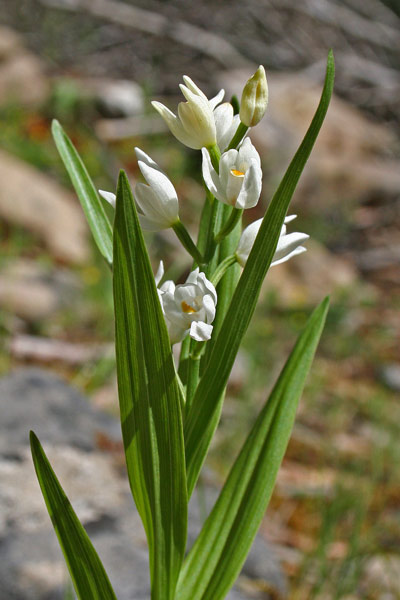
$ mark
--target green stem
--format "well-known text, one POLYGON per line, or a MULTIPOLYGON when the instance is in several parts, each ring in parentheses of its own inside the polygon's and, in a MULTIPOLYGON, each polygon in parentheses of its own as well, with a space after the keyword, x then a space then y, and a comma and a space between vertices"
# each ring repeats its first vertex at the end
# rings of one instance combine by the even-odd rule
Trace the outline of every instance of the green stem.
POLYGON ((219 148, 217 144, 214 145, 207 148, 207 149, 209 153, 211 160, 213 166, 216 172, 219 173, 219 162, 221 157, 221 153, 219 148))
POLYGON ((206 246, 204 254, 204 261, 207 265, 212 258, 214 254, 216 246, 215 241, 215 230, 217 226, 218 217, 219 209, 219 203, 213 196, 213 202, 211 208, 210 220, 209 220, 206 246))
POLYGON ((173 224, 172 228, 184 247, 193 258, 198 266, 203 266, 204 262, 203 258, 200 253, 197 247, 194 243, 189 233, 183 223, 179 220, 173 224))
POLYGON ((230 255, 223 260, 218 266, 212 275, 209 279, 214 286, 216 287, 228 269, 237 262, 236 255, 230 255))
POLYGON ((240 219, 243 213, 243 209, 237 209, 233 207, 228 219, 224 225, 215 237, 215 242, 218 244, 233 230, 240 219))
POLYGON ((187 415, 190 410, 192 402, 199 380, 200 360, 189 355, 188 362, 188 377, 186 391, 186 402, 185 409, 187 415))
POLYGON ((227 149, 228 150, 237 148, 237 147, 247 132, 249 128, 241 122, 240 123, 227 149))

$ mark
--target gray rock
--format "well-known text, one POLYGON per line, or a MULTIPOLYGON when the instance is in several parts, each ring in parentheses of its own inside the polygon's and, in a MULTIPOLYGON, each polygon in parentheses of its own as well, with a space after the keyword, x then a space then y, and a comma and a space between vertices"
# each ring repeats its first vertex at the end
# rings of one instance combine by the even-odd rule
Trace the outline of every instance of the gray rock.
POLYGON ((50 178, 33 167, 14 157, 0 150, 0 217, 13 224, 23 227, 37 235, 42 239, 51 254, 55 257, 69 263, 83 263, 87 261, 90 254, 88 239, 88 229, 82 209, 74 196, 50 178))
POLYGON ((400 392, 400 364, 395 363, 391 363, 383 366, 380 371, 380 377, 384 384, 390 389, 397 392, 400 392))
MULTIPOLYGON (((33 429, 43 444, 50 461, 75 509, 86 529, 104 564, 119 600, 144 600, 149 598, 148 561, 145 534, 133 502, 126 477, 111 454, 100 451, 96 446, 96 437, 101 433, 115 442, 120 441, 120 425, 115 419, 93 408, 80 393, 49 372, 38 369, 22 369, 0 380, 0 537, 0 600, 63 600, 69 579, 61 552, 43 501, 35 476, 29 449, 28 430, 33 429)), ((281 597, 285 593, 286 582, 272 549, 259 537, 242 572, 245 580, 266 579, 281 597)), ((193 541, 201 526, 197 497, 190 504, 189 539, 193 541)), ((228 595, 229 600, 244 600, 249 597, 237 586, 228 595)), ((206 487, 206 504, 209 509, 216 497, 218 490, 206 487)))
POLYGON ((0 103, 10 101, 18 101, 19 104, 28 105, 34 105, 42 103, 47 97, 49 92, 49 83, 45 71, 45 66, 42 60, 24 47, 22 38, 12 30, 4 26, 0 26, 0 103))
POLYGON ((60 268, 49 268, 33 260, 27 259, 16 259, 7 263, 0 271, 0 307, 10 311, 19 317, 29 322, 49 317, 59 309, 66 306, 75 296, 81 286, 78 278, 70 271, 60 268))

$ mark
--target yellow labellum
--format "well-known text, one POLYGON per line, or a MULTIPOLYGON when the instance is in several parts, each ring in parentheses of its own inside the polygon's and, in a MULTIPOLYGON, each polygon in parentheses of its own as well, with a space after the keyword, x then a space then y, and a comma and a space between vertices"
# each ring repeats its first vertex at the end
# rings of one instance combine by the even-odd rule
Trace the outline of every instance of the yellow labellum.
POLYGON ((244 173, 240 171, 235 169, 231 169, 231 173, 235 176, 240 177, 244 177, 245 174, 244 173))
POLYGON ((182 309, 184 313, 188 314, 192 314, 196 312, 196 310, 185 302, 186 301, 182 301, 181 304, 182 309))

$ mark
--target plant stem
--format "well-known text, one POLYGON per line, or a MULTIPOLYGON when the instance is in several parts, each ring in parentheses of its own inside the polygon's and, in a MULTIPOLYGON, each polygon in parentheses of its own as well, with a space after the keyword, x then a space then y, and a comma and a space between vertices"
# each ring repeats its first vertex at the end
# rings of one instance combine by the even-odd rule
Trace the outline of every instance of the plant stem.
POLYGON ((197 247, 194 243, 189 233, 186 228, 179 219, 172 227, 174 231, 178 238, 181 242, 184 247, 193 258, 199 267, 204 265, 204 261, 197 247))
POLYGON ((227 149, 227 150, 234 149, 237 147, 247 132, 249 128, 241 122, 240 123, 227 149))
POLYGON ((192 402, 198 383, 199 379, 200 361, 198 358, 194 358, 190 355, 188 358, 188 375, 186 391, 186 402, 185 407, 186 415, 190 410, 192 402))
POLYGON ((207 148, 207 149, 209 153, 211 160, 213 166, 216 172, 219 173, 219 162, 221 157, 221 153, 217 144, 214 145, 207 148))
POLYGON ((237 262, 236 255, 230 255, 224 259, 218 266, 210 278, 211 283, 216 286, 229 268, 237 262))
POLYGON ((224 225, 215 237, 215 243, 220 243, 234 228, 240 219, 243 213, 243 209, 237 209, 233 207, 228 219, 224 225))

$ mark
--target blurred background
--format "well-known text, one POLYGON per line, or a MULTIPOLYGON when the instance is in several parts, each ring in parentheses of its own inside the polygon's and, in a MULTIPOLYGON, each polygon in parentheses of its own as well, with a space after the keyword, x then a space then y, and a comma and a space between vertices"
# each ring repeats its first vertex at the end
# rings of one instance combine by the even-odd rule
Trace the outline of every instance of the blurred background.
MULTIPOLYGON (((264 185, 259 205, 245 214, 247 223, 260 217, 307 128, 319 100, 328 49, 334 49, 337 73, 335 92, 328 115, 289 212, 298 214, 294 229, 311 234, 307 253, 269 271, 256 314, 234 368, 220 428, 208 459, 209 476, 220 484, 311 310, 328 293, 333 301, 327 325, 299 410, 297 422, 261 534, 273 547, 287 582, 285 595, 260 578, 241 578, 248 598, 400 599, 400 317, 400 165, 399 161, 400 55, 400 3, 396 0, 230 0, 167 1, 145 0, 0 0, 0 376, 5 376, 17 367, 40 367, 54 372, 83 392, 95 409, 117 415, 111 277, 94 247, 83 216, 49 132, 52 118, 58 118, 78 149, 97 187, 113 191, 119 168, 125 168, 133 181, 139 176, 133 146, 146 150, 172 178, 180 199, 181 217, 195 236, 203 198, 199 154, 177 144, 149 103, 155 97, 173 108, 180 99, 178 84, 186 73, 211 97, 223 86, 229 98, 241 88, 260 63, 266 67, 270 94, 269 111, 251 136, 263 159, 264 185)), ((161 257, 167 265, 169 278, 184 278, 190 263, 169 231, 146 237, 155 270, 161 257)), ((102 450, 119 453, 121 449, 101 439, 102 450)))

